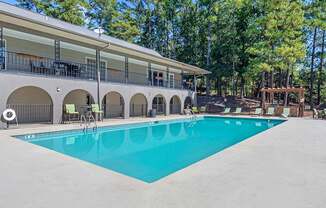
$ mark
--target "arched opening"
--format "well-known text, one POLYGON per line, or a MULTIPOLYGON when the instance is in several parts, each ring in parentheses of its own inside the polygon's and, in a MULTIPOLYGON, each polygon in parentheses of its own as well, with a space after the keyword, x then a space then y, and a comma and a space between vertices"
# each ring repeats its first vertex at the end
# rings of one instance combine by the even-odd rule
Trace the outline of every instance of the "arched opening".
POLYGON ((130 115, 131 117, 142 116, 146 116, 147 114, 147 106, 148 106, 146 97, 143 94, 139 93, 133 96, 130 101, 130 115))
POLYGON ((52 122, 53 114, 53 103, 51 98, 49 94, 44 90, 38 87, 31 86, 22 87, 17 89, 11 93, 7 100, 7 108, 11 108, 15 110, 17 115, 17 119, 19 123, 27 123, 52 122))
POLYGON ((158 115, 162 115, 166 113, 166 103, 164 97, 161 95, 156 95, 153 99, 152 104, 152 108, 156 110, 156 114, 158 115))
MULTIPOLYGON (((76 111, 79 112, 79 115, 85 114, 86 112, 90 110, 90 105, 93 104, 94 104, 94 100, 90 93, 84 90, 79 89, 69 92, 65 97, 63 103, 63 109, 65 113, 67 103, 68 104, 74 104, 75 108, 76 111)), ((67 116, 64 112, 64 120, 67 120, 66 116, 67 116)))
POLYGON ((175 96, 172 97, 170 101, 170 114, 180 114, 181 112, 181 102, 179 97, 175 95, 175 96))
POLYGON ((187 96, 184 102, 184 108, 190 107, 189 108, 192 106, 192 98, 189 96, 187 96))
POLYGON ((113 91, 108 93, 103 97, 102 104, 104 112, 104 118, 120 118, 124 117, 124 100, 121 94, 117 92, 113 91))

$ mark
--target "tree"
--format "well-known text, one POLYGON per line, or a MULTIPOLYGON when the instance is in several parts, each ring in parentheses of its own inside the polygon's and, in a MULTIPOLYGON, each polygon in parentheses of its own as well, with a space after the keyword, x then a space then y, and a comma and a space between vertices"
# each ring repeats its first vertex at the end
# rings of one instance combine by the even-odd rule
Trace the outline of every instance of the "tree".
MULTIPOLYGON (((293 69, 295 64, 304 57, 305 53, 302 34, 304 19, 301 1, 287 1, 277 0, 273 1, 261 1, 262 14, 253 23, 254 28, 258 28, 255 32, 262 37, 248 50, 253 56, 251 59, 252 67, 257 68, 262 74, 262 80, 265 80, 265 73, 268 72, 272 73, 277 70, 279 70, 280 74, 286 72, 284 86, 288 88, 290 74, 293 69)), ((284 103, 286 106, 288 95, 285 93, 284 103)), ((262 87, 266 86, 263 81, 262 87)), ((280 79, 283 77, 279 75, 280 79)))
POLYGON ((67 0, 63 1, 57 0, 49 0, 45 1, 39 0, 18 0, 17 2, 18 6, 31 10, 35 11, 42 14, 55 18, 74 24, 79 25, 84 25, 86 24, 85 19, 85 12, 89 7, 87 0, 67 0))

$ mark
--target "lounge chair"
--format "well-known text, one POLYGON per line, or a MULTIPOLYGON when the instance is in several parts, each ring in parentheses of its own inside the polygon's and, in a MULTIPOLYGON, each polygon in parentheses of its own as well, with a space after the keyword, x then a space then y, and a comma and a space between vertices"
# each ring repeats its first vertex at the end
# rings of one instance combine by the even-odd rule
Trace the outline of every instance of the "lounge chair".
POLYGON ((233 113, 236 114, 241 114, 242 110, 242 108, 238 108, 240 107, 236 108, 235 112, 233 113))
POLYGON ((275 112, 275 108, 273 107, 268 107, 266 115, 270 116, 274 116, 275 112))
POLYGON ((321 115, 322 119, 326 119, 326 109, 324 109, 321 111, 321 115))
POLYGON ((263 115, 262 114, 262 108, 256 108, 254 114, 254 115, 259 116, 263 115))
POLYGON ((199 114, 199 111, 197 107, 192 107, 191 111, 192 111, 193 114, 199 114))
POLYGON ((79 113, 80 112, 76 111, 75 105, 73 104, 66 104, 65 107, 65 112, 68 116, 68 120, 70 121, 71 120, 71 116, 77 116, 78 119, 79 117, 79 113))
POLYGON ((91 105, 92 109, 92 113, 93 113, 100 116, 101 121, 103 117, 102 116, 104 113, 104 111, 100 110, 100 108, 98 104, 93 104, 91 105))
POLYGON ((282 117, 286 118, 289 117, 290 113, 290 108, 283 108, 283 110, 282 117))
POLYGON ((313 119, 319 119, 320 116, 318 111, 316 111, 318 110, 314 108, 313 111, 313 119))
POLYGON ((221 113, 226 114, 230 113, 231 108, 226 108, 225 107, 224 112, 221 113))

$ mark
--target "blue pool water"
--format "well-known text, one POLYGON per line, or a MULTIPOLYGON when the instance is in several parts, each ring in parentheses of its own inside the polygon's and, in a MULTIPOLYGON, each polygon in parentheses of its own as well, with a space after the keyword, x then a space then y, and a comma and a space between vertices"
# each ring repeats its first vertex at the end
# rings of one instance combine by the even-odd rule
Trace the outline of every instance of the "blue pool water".
POLYGON ((244 140, 256 134, 283 122, 282 120, 247 119, 235 118, 198 117, 196 121, 188 119, 181 120, 167 121, 156 123, 145 123, 112 127, 107 127, 99 128, 95 133, 90 129, 88 133, 84 133, 80 130, 68 131, 30 135, 16 136, 19 138, 34 144, 86 161, 90 162, 103 167, 150 183, 188 166, 196 162, 244 140))

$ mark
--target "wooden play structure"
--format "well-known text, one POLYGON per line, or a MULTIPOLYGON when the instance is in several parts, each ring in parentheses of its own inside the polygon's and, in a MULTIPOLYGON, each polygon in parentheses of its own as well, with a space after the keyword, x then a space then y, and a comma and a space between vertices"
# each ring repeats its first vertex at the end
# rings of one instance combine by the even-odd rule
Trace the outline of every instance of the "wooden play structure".
MULTIPOLYGON (((304 95, 305 89, 302 87, 296 87, 298 88, 293 87, 290 87, 286 88, 264 88, 260 90, 262 94, 261 99, 262 97, 261 104, 263 109, 266 109, 266 93, 267 93, 273 96, 274 94, 281 93, 286 93, 291 94, 289 93, 294 93, 298 94, 298 106, 296 107, 297 109, 297 116, 299 117, 303 117, 305 105, 304 104, 305 100, 304 95)), ((283 102, 283 105, 286 106, 286 102, 283 102)))

